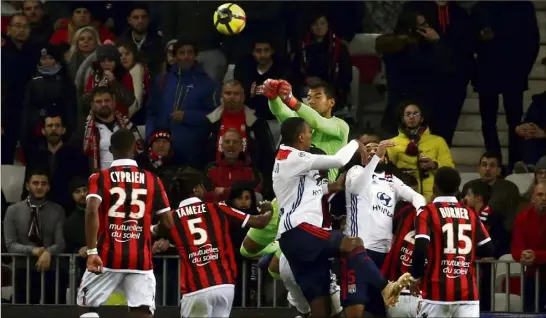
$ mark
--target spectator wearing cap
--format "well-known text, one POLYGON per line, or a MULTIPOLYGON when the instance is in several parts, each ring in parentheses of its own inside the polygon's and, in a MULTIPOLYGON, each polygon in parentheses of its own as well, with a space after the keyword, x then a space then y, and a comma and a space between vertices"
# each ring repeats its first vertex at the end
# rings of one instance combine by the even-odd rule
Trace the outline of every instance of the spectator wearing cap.
POLYGON ((24 148, 32 147, 37 143, 42 140, 43 136, 42 132, 43 124, 46 114, 59 114, 64 120, 66 130, 65 137, 69 137, 76 131, 77 117, 77 103, 75 87, 72 80, 67 75, 66 65, 63 62, 62 54, 57 46, 45 42, 40 51, 40 56, 37 65, 37 73, 27 85, 23 107, 23 114, 21 124, 21 135, 20 139, 24 148))
MULTIPOLYGON (((49 41, 53 44, 59 44, 64 42, 71 43, 75 34, 80 28, 92 26, 92 20, 93 16, 96 12, 96 4, 90 2, 80 1, 76 1, 71 4, 72 14, 71 18, 62 22, 60 26, 53 34, 49 41)), ((106 27, 101 27, 97 29, 101 43, 107 40, 113 40, 114 36, 106 27)))
POLYGON ((535 184, 546 182, 546 156, 543 156, 536 164, 533 168, 534 168, 534 179, 532 183, 529 188, 523 196, 524 201, 524 205, 529 202, 531 201, 531 197, 535 186, 537 185, 535 184))
POLYGON ((87 113, 89 109, 89 94, 95 87, 108 87, 110 91, 114 94, 116 105, 116 110, 130 118, 140 107, 140 106, 134 95, 134 89, 132 76, 122 65, 120 59, 120 54, 117 48, 112 44, 106 44, 96 48, 96 60, 92 65, 92 73, 87 77, 85 89, 84 90, 85 94, 83 97, 83 113, 87 113))
POLYGON ((160 34, 150 25, 149 10, 148 6, 142 2, 135 2, 128 11, 127 18, 128 27, 120 36, 120 40, 134 43, 145 65, 147 65, 153 75, 157 75, 161 70, 161 64, 163 40, 160 34))
MULTIPOLYGON (((271 168, 274 162, 275 146, 272 136, 267 123, 264 119, 256 117, 255 111, 244 105, 245 99, 244 90, 240 82, 236 80, 231 80, 223 84, 222 91, 221 106, 217 108, 211 113, 207 115, 210 132, 208 142, 208 150, 213 152, 208 155, 208 161, 217 163, 222 167, 225 163, 227 152, 235 151, 231 147, 237 147, 234 155, 234 159, 239 157, 241 151, 247 164, 251 164, 259 171, 265 180, 271 180, 271 168), (225 133, 230 130, 234 130, 238 133, 240 141, 232 139, 225 141, 225 133), (238 145, 233 145, 234 142, 238 142, 238 145)), ((272 183, 266 181, 267 186, 272 183)), ((227 187, 224 183, 221 187, 227 187)))
MULTIPOLYGON (((546 91, 544 92, 533 96, 533 100, 528 110, 522 123, 515 128, 516 132, 520 137, 524 138, 523 143, 523 164, 526 166, 534 166, 540 158, 546 155, 546 91)), ((515 169, 517 169, 520 165, 516 165, 515 169)), ((523 169, 524 171, 528 169, 523 169)))
POLYGON ((43 3, 40 1, 24 1, 22 5, 22 13, 28 18, 31 28, 30 41, 39 45, 43 45, 43 44, 48 42, 54 31, 53 29, 53 25, 49 18, 45 15, 44 10, 43 3))
POLYGON ((161 12, 160 29, 165 39, 184 39, 195 44, 195 52, 197 61, 203 65, 203 69, 213 80, 218 85, 222 83, 227 69, 227 61, 225 56, 221 49, 221 35, 210 21, 210 18, 221 3, 214 1, 173 1, 171 2, 164 2, 161 12))
POLYGON ((63 231, 66 244, 66 252, 71 253, 76 253, 85 258, 87 247, 86 249, 85 228, 85 220, 86 198, 88 191, 87 178, 80 176, 75 176, 70 181, 68 189, 75 207, 66 219, 64 223, 63 231))
POLYGON ((139 166, 156 174, 163 182, 166 188, 177 171, 185 167, 181 167, 173 164, 172 135, 168 129, 159 128, 152 134, 148 140, 148 146, 146 150, 137 156, 136 160, 139 166))
POLYGON ((217 105, 216 86, 214 82, 204 70, 196 61, 197 50, 195 45, 187 41, 179 40, 173 47, 178 62, 170 68, 168 72, 159 75, 154 79, 147 108, 146 134, 148 138, 159 127, 170 127, 173 141, 174 163, 180 165, 187 165, 201 169, 206 163, 204 147, 195 146, 205 143, 208 135, 206 115, 213 111, 217 105))
POLYGON ((525 274, 524 289, 524 310, 527 312, 535 312, 535 292, 538 287, 538 312, 544 312, 546 304, 546 273, 546 231, 543 230, 546 228, 546 183, 542 182, 537 184, 533 190, 532 199, 532 205, 528 208, 520 212, 515 220, 511 251, 512 257, 517 261, 524 265, 525 274), (537 287, 535 277, 538 273, 539 277, 539 283, 537 287), (539 274, 537 270, 541 270, 539 274))
POLYGON ((17 14, 12 17, 8 26, 8 37, 2 47, 1 62, 2 94, 1 120, 2 128, 2 164, 13 164, 16 145, 19 138, 20 126, 26 87, 36 70, 36 62, 38 59, 39 51, 33 44, 28 41, 30 28, 29 22, 27 17, 21 14, 17 14))
POLYGON ((122 128, 128 129, 134 134, 136 142, 136 151, 138 155, 144 150, 142 138, 136 126, 130 121, 131 120, 116 109, 114 95, 107 86, 98 86, 90 93, 91 109, 87 117, 83 139, 83 147, 84 155, 89 158, 91 171, 93 172, 110 167, 114 159, 110 149, 110 140, 113 133, 122 128))
POLYGON ((30 171, 38 169, 47 171, 50 178, 49 182, 51 187, 48 195, 50 200, 62 206, 66 211, 70 211, 72 200, 68 190, 68 185, 71 179, 75 175, 89 175, 89 169, 86 158, 82 155, 81 146, 77 147, 63 140, 66 132, 65 123, 64 119, 58 114, 51 113, 44 116, 41 131, 42 136, 34 143, 25 148, 25 155, 27 171, 30 171))

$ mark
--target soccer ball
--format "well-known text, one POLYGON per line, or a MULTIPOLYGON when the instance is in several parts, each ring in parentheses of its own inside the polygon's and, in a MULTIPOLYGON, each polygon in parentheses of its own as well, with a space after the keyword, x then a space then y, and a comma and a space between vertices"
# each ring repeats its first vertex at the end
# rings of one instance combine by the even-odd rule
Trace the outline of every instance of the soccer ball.
POLYGON ((225 35, 234 35, 240 33, 244 28, 246 24, 246 15, 244 11, 241 7, 236 4, 230 3, 227 3, 220 5, 214 13, 213 20, 215 26, 219 32, 225 35))

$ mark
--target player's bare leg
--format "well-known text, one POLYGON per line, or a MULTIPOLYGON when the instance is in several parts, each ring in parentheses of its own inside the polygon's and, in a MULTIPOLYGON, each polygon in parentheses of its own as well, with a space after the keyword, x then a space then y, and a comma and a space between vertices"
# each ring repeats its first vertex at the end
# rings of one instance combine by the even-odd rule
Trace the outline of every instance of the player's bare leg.
POLYGON ((316 298, 310 303, 311 311, 311 317, 329 317, 331 314, 331 301, 330 296, 323 296, 321 297, 316 298))
POLYGON ((152 318, 153 316, 148 306, 141 306, 139 307, 130 307, 129 309, 130 313, 130 317, 135 318, 152 318))

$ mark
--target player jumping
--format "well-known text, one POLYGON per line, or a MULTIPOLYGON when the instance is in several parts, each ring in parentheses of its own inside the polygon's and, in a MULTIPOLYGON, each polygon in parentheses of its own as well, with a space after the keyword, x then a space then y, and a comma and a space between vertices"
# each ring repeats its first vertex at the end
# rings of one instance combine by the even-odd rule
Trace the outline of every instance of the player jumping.
MULTIPOLYGON (((281 146, 277 155, 273 170, 273 187, 280 207, 279 242, 282 252, 286 256, 295 279, 311 306, 311 315, 317 317, 325 317, 330 315, 330 306, 329 301, 331 264, 329 258, 337 256, 341 253, 347 253, 351 259, 357 259, 360 263, 358 270, 364 272, 370 283, 381 290, 386 304, 394 305, 400 292, 409 283, 405 277, 394 283, 385 280, 364 249, 362 239, 355 237, 349 237, 336 230, 329 231, 322 229, 323 217, 321 202, 323 191, 318 170, 340 168, 346 164, 360 147, 358 141, 352 141, 333 155, 313 155, 307 152, 311 146, 311 129, 302 118, 294 117, 285 120, 281 127, 281 146)), ((269 85, 265 85, 266 91, 269 85)))
POLYGON ((161 222, 170 228, 173 223, 170 212, 169 202, 160 179, 152 173, 138 167, 136 162, 132 159, 136 143, 133 133, 126 129, 121 129, 112 134, 110 150, 114 158, 110 168, 94 173, 89 179, 89 191, 85 216, 85 227, 87 246, 87 268, 83 276, 77 297, 77 305, 91 311, 79 317, 98 317, 97 308, 104 304, 114 290, 120 289, 124 292, 132 317, 152 317, 155 307, 155 297, 156 283, 153 271, 151 234, 149 230, 152 224, 153 213, 160 215, 161 222))
MULTIPOLYGON (((252 216, 235 209, 229 207, 223 203, 215 204, 202 202, 205 192, 201 174, 196 171, 183 171, 172 181, 170 195, 172 199, 180 202, 179 208, 173 211, 174 225, 170 231, 171 240, 178 250, 181 260, 180 276, 181 280, 181 317, 229 317, 233 302, 237 269, 235 258, 235 252, 229 234, 231 222, 238 224, 242 227, 263 228, 271 221, 271 204, 267 202, 261 203, 259 208, 264 214, 252 216)), ((161 223, 151 229, 156 234, 161 223)))
POLYGON ((433 192, 434 201, 417 213, 415 224, 416 233, 412 264, 412 276, 417 279, 412 284, 413 288, 421 286, 423 301, 420 306, 418 317, 480 317, 479 296, 474 262, 477 251, 482 256, 491 256, 493 252, 492 243, 487 231, 475 212, 469 210, 462 204, 458 202, 456 196, 461 181, 459 173, 452 168, 442 167, 436 171, 433 192), (428 266, 424 263, 428 259, 428 266))
MULTIPOLYGON (((414 190, 406 185, 397 177, 378 168, 378 164, 384 161, 387 148, 392 146, 392 141, 386 140, 379 143, 371 143, 367 145, 369 156, 361 158, 361 165, 355 165, 347 171, 345 193, 347 205, 346 225, 344 233, 347 235, 360 237, 365 242, 367 253, 379 268, 383 267, 384 260, 391 247, 393 235, 392 227, 396 203, 401 200, 410 201, 417 210, 426 205, 425 198, 414 190)), ((349 317, 362 317, 366 305, 367 311, 375 315, 385 315, 385 307, 381 302, 380 290, 366 284, 367 278, 360 275, 356 269, 360 266, 359 261, 348 257, 342 257, 342 284, 341 288, 342 302, 349 317)))

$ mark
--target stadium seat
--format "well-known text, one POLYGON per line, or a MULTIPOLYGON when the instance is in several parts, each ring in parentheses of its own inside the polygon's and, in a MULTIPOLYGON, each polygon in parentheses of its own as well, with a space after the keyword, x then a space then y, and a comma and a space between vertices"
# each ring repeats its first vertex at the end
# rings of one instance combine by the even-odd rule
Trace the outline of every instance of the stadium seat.
POLYGON ((518 186, 519 191, 522 195, 527 192, 527 191, 533 182, 534 180, 534 174, 532 173, 526 173, 522 174, 512 174, 506 177, 505 179, 512 182, 518 186))
POLYGON ((495 297, 494 312, 523 312, 522 300, 520 296, 518 295, 509 294, 509 300, 510 308, 508 308, 508 303, 506 300, 506 293, 495 293, 495 297))
MULTIPOLYGON (((495 291, 497 292, 502 291, 504 288, 505 281, 507 278, 507 276, 512 277, 519 278, 521 274, 521 264, 517 263, 510 263, 510 272, 508 276, 507 273, 508 266, 505 264, 496 264, 495 291)), ((514 260, 511 254, 505 254, 499 258, 499 261, 514 261, 514 260)))
POLYGON ((462 191, 463 186, 469 181, 479 178, 480 178, 479 174, 478 173, 474 173, 470 172, 472 173, 460 173, 461 179, 460 190, 462 191))
POLYGON ((21 201, 21 194, 22 194, 25 175, 25 167, 16 165, 1 165, 1 176, 2 190, 8 203, 13 203, 21 201))
POLYGON ((349 102, 352 107, 352 109, 357 109, 357 108, 359 104, 359 86, 360 72, 358 68, 354 66, 352 66, 352 80, 350 86, 350 91, 349 102))
POLYGON ((229 81, 227 80, 232 80, 234 78, 234 74, 235 64, 229 64, 226 72, 224 78, 224 82, 229 81))

